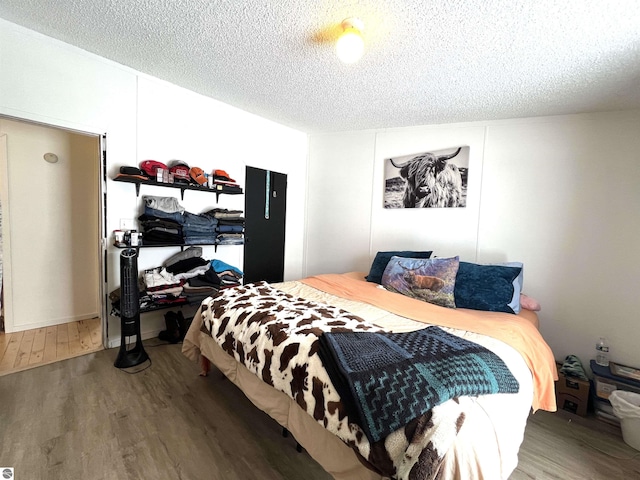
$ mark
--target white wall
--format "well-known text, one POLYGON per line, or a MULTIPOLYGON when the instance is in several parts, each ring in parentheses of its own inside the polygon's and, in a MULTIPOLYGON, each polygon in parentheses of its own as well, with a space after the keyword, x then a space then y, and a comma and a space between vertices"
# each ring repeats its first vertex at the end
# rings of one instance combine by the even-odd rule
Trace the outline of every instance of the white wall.
POLYGON ((98 139, 62 130, 0 119, 0 134, 7 134, 8 204, 3 206, 10 218, 10 248, 5 253, 5 262, 10 262, 11 281, 6 291, 7 331, 17 331, 61 324, 77 320, 95 317, 99 312, 98 201, 98 139), (42 156, 48 152, 55 153, 59 159, 57 163, 47 163, 42 156))
POLYGON ((447 125, 443 125, 310 136, 309 172, 325 172, 309 178, 307 263, 305 274, 353 270, 367 271, 377 250, 432 249, 439 256, 459 255, 464 261, 524 261, 525 292, 541 301, 541 331, 558 360, 575 353, 586 363, 592 358, 596 340, 603 334, 610 340, 613 361, 640 366, 637 329, 640 300, 636 286, 640 284, 640 134, 640 111, 633 111, 447 125), (444 148, 462 145, 470 145, 469 191, 466 209, 418 209, 384 210, 382 204, 384 158, 444 148), (327 183, 330 179, 332 192, 348 192, 343 198, 327 200, 327 183), (326 261, 337 255, 341 261, 326 261))
MULTIPOLYGON (((141 74, 138 78, 137 97, 137 145, 135 158, 116 159, 110 165, 110 175, 114 177, 121 165, 135 165, 148 158, 165 163, 173 159, 183 160, 191 166, 197 166, 208 172, 221 168, 243 186, 246 165, 278 171, 288 175, 288 194, 285 257, 285 279, 300 278, 302 269, 304 186, 306 171, 307 135, 265 120, 225 104, 159 80, 141 74)), ((214 194, 188 190, 180 199, 180 190, 153 186, 141 186, 140 198, 135 199, 134 186, 130 184, 117 184, 119 192, 117 198, 123 212, 135 211, 134 220, 142 211, 142 195, 175 196, 186 210, 193 213, 202 213, 215 207, 244 210, 244 195, 220 195, 218 204, 214 194)), ((203 247, 203 257, 209 259, 216 258, 243 269, 243 248, 238 246, 203 247)), ((177 248, 142 249, 137 263, 140 269, 153 268, 178 251, 177 248)), ((163 311, 143 315, 148 335, 155 335, 164 328, 163 311)), ((109 231, 118 228, 119 219, 111 214, 109 231)), ((196 307, 185 308, 185 315, 195 312, 196 307)), ((113 251, 114 261, 119 262, 119 251, 113 251)))
MULTIPOLYGON (((302 269, 304 199, 308 142, 306 134, 279 125, 225 104, 156 79, 141 76, 138 80, 138 129, 136 163, 145 159, 154 159, 164 162, 174 159, 184 160, 191 166, 199 166, 209 173, 214 169, 223 169, 243 186, 245 175, 245 167, 249 166, 277 171, 288 175, 288 195, 285 255, 286 259, 285 279, 300 278, 302 269)), ((244 209, 244 196, 221 195, 218 206, 214 195, 188 191, 181 203, 189 212, 199 213, 215 207, 244 209)), ((242 248, 220 245, 217 257, 242 267, 242 248)), ((166 189, 147 187, 150 194, 166 195, 170 193, 166 189)), ((115 162, 112 173, 117 173, 117 166, 127 162, 115 162)))
POLYGON ((306 215, 306 241, 305 273, 313 274, 352 271, 360 269, 369 262, 369 248, 371 236, 371 204, 373 173, 373 161, 375 135, 368 133, 325 135, 310 137, 308 183, 309 191, 306 215))
MULTIPOLYGON (((302 273, 307 140, 306 134, 282 126, 158 80, 153 79, 120 65, 0 19, 0 114, 12 116, 93 133, 107 133, 108 173, 112 177, 122 165, 136 165, 147 157, 162 160, 181 158, 205 169, 218 167, 238 176, 237 181, 243 182, 244 166, 251 165, 288 174, 288 209, 285 277, 298 278, 302 273)), ((137 218, 140 208, 133 185, 107 181, 107 233, 119 227, 121 218, 137 218)), ((109 245, 107 266, 108 272, 107 292, 119 285, 119 250, 109 245)), ((198 192, 186 192, 184 207, 195 212, 212 205, 210 195, 198 192)), ((144 337, 154 336, 164 327, 161 313, 143 315, 141 328, 144 337)), ((172 253, 170 250, 151 249, 140 257, 140 267, 155 266, 172 253)), ((118 318, 109 317, 109 345, 119 345, 120 323, 118 318)), ((143 186, 140 194, 166 194, 170 190, 143 186)), ((240 258, 238 252, 230 253, 231 246, 219 248, 219 253, 233 260, 240 258)), ((241 200, 235 199, 228 203, 225 197, 225 207, 241 200)))

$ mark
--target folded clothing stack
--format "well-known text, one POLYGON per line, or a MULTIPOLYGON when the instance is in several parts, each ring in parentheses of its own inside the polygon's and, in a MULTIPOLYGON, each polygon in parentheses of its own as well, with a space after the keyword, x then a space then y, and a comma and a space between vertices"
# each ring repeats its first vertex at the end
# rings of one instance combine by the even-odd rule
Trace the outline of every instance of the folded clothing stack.
POLYGON ((182 243, 183 239, 182 226, 181 224, 173 220, 153 216, 152 208, 151 215, 144 214, 137 218, 143 233, 143 242, 147 245, 155 245, 178 244, 182 243))
POLYGON ((211 267, 220 279, 220 288, 227 288, 241 285, 243 276, 243 272, 237 268, 222 261, 216 259, 211 261, 211 267))
POLYGON ((243 234, 239 233, 219 233, 216 238, 216 243, 219 245, 244 245, 244 238, 243 234))
POLYGON ((202 251, 201 247, 191 247, 169 258, 165 263, 166 268, 176 279, 184 280, 192 278, 205 273, 209 270, 210 266, 209 262, 201 257, 202 251))
POLYGON ((183 242, 182 221, 182 214, 185 210, 179 203, 177 199, 172 197, 143 196, 144 206, 144 214, 137 218, 143 233, 143 244, 148 245, 179 244, 183 242))
POLYGON ((143 196, 144 206, 144 214, 138 218, 143 232, 143 242, 147 245, 178 244, 197 245, 214 245, 216 241, 216 228, 218 221, 215 217, 202 214, 196 214, 185 211, 176 198, 171 197, 143 196))
POLYGON ((183 212, 183 233, 184 243, 190 245, 195 245, 199 244, 208 245, 214 245, 216 242, 216 227, 219 220, 206 215, 200 215, 187 212, 183 212))
MULTIPOLYGON (((151 310, 155 307, 176 306, 187 304, 196 305, 221 289, 241 285, 243 274, 241 270, 220 260, 213 260, 209 261, 202 258, 203 248, 196 246, 191 246, 173 255, 163 262, 162 266, 144 270, 143 275, 137 280, 140 293, 140 311, 151 310)), ((120 316, 120 288, 110 293, 109 297, 112 302, 112 314, 120 316)))
POLYGON ((213 208, 202 214, 218 219, 236 219, 242 217, 242 210, 235 210, 223 208, 213 208))
POLYGON ((177 278, 169 272, 164 267, 156 267, 156 268, 144 270, 143 277, 145 284, 145 292, 150 301, 150 306, 155 305, 177 305, 186 303, 186 298, 182 295, 183 291, 183 285, 184 281, 177 278))
POLYGON ((220 280, 216 274, 211 268, 211 264, 206 260, 202 259, 202 247, 191 246, 183 251, 178 253, 167 259, 164 263, 168 270, 173 271, 184 279, 183 294, 187 299, 190 304, 196 304, 217 292, 220 287, 220 280))
POLYGON ((217 220, 216 233, 216 243, 220 245, 240 245, 244 244, 244 231, 245 221, 241 210, 233 210, 216 208, 208 211, 202 214, 213 218, 217 220))

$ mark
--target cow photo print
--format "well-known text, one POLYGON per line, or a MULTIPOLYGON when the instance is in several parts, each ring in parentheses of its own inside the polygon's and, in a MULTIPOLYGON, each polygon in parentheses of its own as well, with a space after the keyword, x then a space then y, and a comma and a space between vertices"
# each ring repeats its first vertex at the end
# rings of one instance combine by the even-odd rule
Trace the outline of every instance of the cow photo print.
POLYGON ((469 158, 470 146, 460 146, 451 148, 389 158, 385 159, 385 179, 384 208, 457 208, 466 207, 469 158))

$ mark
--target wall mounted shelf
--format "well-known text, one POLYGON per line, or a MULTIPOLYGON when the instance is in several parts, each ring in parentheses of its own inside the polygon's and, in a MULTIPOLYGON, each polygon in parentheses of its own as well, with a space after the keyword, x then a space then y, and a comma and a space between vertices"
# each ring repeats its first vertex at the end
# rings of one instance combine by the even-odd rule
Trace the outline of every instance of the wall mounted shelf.
POLYGON ((241 246, 244 244, 196 244, 174 243, 168 244, 145 244, 134 246, 126 245, 122 245, 112 244, 117 248, 123 249, 128 248, 158 248, 175 247, 179 247, 182 251, 185 248, 198 246, 201 247, 213 247, 216 252, 219 246, 241 246))
POLYGON ((213 188, 205 187, 193 184, 179 183, 170 183, 158 182, 155 180, 145 180, 129 177, 114 177, 113 181, 129 183, 135 184, 136 188, 136 196, 139 196, 140 189, 140 185, 148 185, 172 188, 176 188, 181 190, 181 199, 184 200, 184 194, 185 190, 189 190, 198 191, 206 193, 216 193, 216 201, 217 203, 220 194, 235 195, 244 193, 241 187, 234 187, 218 184, 213 188))

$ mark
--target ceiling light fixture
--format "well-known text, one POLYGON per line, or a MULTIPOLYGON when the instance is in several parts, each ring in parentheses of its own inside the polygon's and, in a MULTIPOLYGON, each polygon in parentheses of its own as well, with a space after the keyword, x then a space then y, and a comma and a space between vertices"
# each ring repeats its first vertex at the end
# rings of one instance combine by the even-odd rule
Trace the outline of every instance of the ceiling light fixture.
POLYGON ((343 20, 342 24, 343 32, 338 39, 336 45, 337 54, 340 60, 344 63, 349 64, 357 62, 362 56, 364 49, 364 43, 361 32, 365 29, 362 21, 353 17, 343 20))

